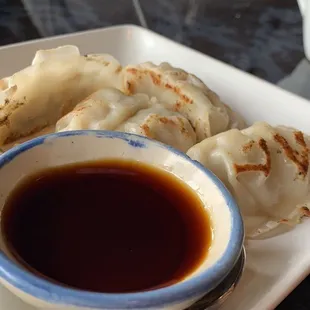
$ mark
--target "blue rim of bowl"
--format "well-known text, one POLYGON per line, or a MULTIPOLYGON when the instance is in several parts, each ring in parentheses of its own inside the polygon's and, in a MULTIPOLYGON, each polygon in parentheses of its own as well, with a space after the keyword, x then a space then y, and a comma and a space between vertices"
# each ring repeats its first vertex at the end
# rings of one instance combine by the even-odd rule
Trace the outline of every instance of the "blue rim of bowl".
POLYGON ((192 164, 206 175, 215 184, 222 194, 225 200, 231 214, 232 223, 230 239, 227 247, 222 257, 209 269, 197 276, 183 282, 159 289, 134 293, 100 293, 84 291, 55 284, 32 274, 13 262, 0 250, 0 277, 13 286, 24 292, 49 303, 92 308, 99 308, 104 306, 105 309, 124 309, 156 307, 161 307, 166 305, 179 303, 188 299, 197 297, 210 291, 216 287, 234 266, 241 252, 244 236, 244 231, 242 218, 238 207, 233 197, 223 184, 213 173, 198 162, 193 160, 184 153, 162 143, 138 135, 120 132, 104 131, 81 130, 79 131, 61 132, 38 137, 17 146, 0 155, 0 168, 11 161, 20 154, 34 147, 56 138, 85 135, 95 136, 99 138, 109 138, 125 140, 134 147, 146 147, 150 143, 169 150, 177 156, 181 157, 192 164))

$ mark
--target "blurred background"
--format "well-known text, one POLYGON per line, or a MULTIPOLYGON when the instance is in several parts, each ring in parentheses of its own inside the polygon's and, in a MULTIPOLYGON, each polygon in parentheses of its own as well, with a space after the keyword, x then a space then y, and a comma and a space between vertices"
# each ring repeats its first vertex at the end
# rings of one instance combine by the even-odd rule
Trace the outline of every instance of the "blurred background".
POLYGON ((233 1, 219 0, 112 0, 0 0, 0 45, 23 41, 31 39, 126 23, 141 25, 164 35, 174 40, 191 47, 262 78, 275 83, 292 71, 303 57, 302 34, 302 20, 296 0, 237 0, 233 1))

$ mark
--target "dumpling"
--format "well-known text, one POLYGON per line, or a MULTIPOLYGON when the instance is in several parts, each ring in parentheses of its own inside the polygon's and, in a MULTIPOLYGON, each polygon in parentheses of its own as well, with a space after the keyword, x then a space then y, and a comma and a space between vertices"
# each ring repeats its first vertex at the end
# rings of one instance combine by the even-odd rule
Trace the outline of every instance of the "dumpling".
POLYGON ((55 125, 56 121, 73 109, 76 104, 94 92, 104 87, 121 87, 122 83, 121 73, 122 69, 118 61, 111 56, 103 54, 82 56, 73 48, 64 47, 65 50, 58 49, 49 51, 45 53, 39 51, 34 58, 32 65, 8 78, 5 78, 0 84, 2 88, 0 95, 0 145, 9 142, 36 132, 50 125, 55 125), (64 61, 66 51, 70 56, 64 61))
POLYGON ((177 112, 170 111, 163 107, 154 97, 150 100, 148 96, 144 94, 136 94, 131 96, 127 96, 117 89, 110 89, 108 88, 97 91, 75 106, 73 110, 59 120, 56 125, 56 131, 65 131, 86 129, 95 130, 113 130, 132 133, 145 136, 167 144, 183 151, 187 150, 196 143, 196 136, 194 131, 187 119, 177 112))
POLYGON ((32 65, 35 65, 44 62, 44 61, 53 59, 60 60, 66 60, 70 58, 71 57, 79 57, 80 53, 78 47, 71 45, 64 45, 66 46, 61 46, 56 48, 45 50, 38 50, 35 55, 34 59, 32 61, 32 65))
POLYGON ((116 128, 117 131, 128 132, 148 137, 169 145, 174 147, 184 152, 185 152, 196 143, 196 135, 189 121, 183 116, 177 112, 169 111, 160 104, 156 104, 148 108, 141 110, 135 115, 129 119, 123 124, 116 128))
POLYGON ((263 122, 259 122, 244 130, 234 129, 204 140, 190 149, 187 153, 191 158, 200 162, 216 174, 231 191, 238 203, 244 220, 247 236, 254 238, 268 232, 277 227, 282 223, 297 224, 303 216, 310 216, 310 183, 309 158, 310 138, 298 130, 281 126, 273 127, 263 122))
POLYGON ((201 141, 206 138, 234 127, 239 128, 244 128, 244 123, 242 119, 234 114, 226 105, 222 103, 218 96, 212 91, 199 79, 195 76, 184 71, 173 67, 167 63, 161 63, 158 67, 150 62, 137 65, 130 65, 124 68, 124 88, 127 94, 146 93, 151 97, 155 97, 169 109, 178 112, 188 119, 194 129, 197 136, 197 140, 201 141))
POLYGON ((73 110, 59 120, 56 125, 56 131, 65 131, 86 129, 95 130, 113 130, 136 113, 138 110, 149 107, 149 99, 147 95, 142 94, 138 94, 131 96, 127 96, 117 89, 107 88, 98 91, 94 93, 75 106, 73 110))

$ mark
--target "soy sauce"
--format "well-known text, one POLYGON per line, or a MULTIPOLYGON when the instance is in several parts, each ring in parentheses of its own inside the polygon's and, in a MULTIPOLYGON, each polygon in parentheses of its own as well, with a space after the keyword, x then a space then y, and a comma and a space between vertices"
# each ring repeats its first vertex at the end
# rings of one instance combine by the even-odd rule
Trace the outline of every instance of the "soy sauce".
POLYGON ((198 196, 187 185, 171 174, 148 165, 133 161, 108 160, 104 161, 79 163, 40 171, 27 177, 19 183, 9 196, 2 210, 1 219, 1 229, 7 247, 20 265, 39 276, 62 285, 89 291, 115 293, 140 291, 163 287, 179 282, 194 271, 206 257, 212 238, 212 228, 208 217, 198 196))

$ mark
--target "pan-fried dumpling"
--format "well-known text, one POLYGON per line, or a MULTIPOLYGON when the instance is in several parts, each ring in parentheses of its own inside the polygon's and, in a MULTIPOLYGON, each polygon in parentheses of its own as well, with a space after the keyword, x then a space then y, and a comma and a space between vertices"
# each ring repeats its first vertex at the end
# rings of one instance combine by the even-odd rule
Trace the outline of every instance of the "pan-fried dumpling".
POLYGON ((199 79, 195 76, 184 71, 173 67, 167 63, 163 63, 157 66, 150 62, 137 65, 131 65, 124 68, 124 88, 127 94, 146 93, 151 97, 155 97, 169 109, 180 113, 189 120, 196 133, 198 142, 206 138, 234 127, 243 128, 244 124, 243 120, 235 115, 226 105, 222 103, 218 96, 213 92, 199 79))
POLYGON ((64 131, 88 129, 93 130, 113 130, 136 113, 138 110, 149 107, 149 99, 147 95, 142 94, 138 94, 131 96, 124 95, 121 91, 111 88, 105 88, 94 93, 75 106, 73 110, 59 120, 56 125, 56 131, 64 131))
POLYGON ((148 137, 172 146, 184 152, 185 152, 196 143, 196 135, 188 120, 183 116, 177 112, 169 111, 160 104, 156 104, 148 108, 141 110, 135 115, 129 119, 123 124, 116 128, 117 131, 128 132, 148 137))
POLYGON ((124 132, 128 132, 145 136, 167 144, 183 151, 187 150, 196 143, 196 136, 194 131, 187 119, 177 112, 170 111, 163 107, 154 97, 151 101, 148 96, 144 94, 137 94, 130 96, 125 95, 120 90, 106 88, 98 91, 94 93, 75 106, 73 110, 59 120, 56 125, 56 131, 65 131, 86 129, 97 130, 114 130, 124 132))
POLYGON ((56 121, 73 109, 76 104, 94 92, 104 87, 114 87, 119 88, 122 84, 121 72, 122 68, 118 62, 111 55, 93 55, 81 56, 74 52, 74 49, 66 49, 70 55, 64 62, 64 53, 57 49, 54 56, 52 50, 48 51, 46 55, 41 54, 36 54, 35 58, 32 65, 17 73, 1 82, 0 85, 6 85, 7 88, 3 87, 0 97, 0 145, 9 142, 36 132, 50 125, 55 125, 56 121))
POLYGON ((65 60, 70 58, 71 57, 76 57, 80 56, 80 53, 78 47, 71 45, 67 45, 65 46, 61 46, 53 49, 45 50, 38 50, 35 55, 34 59, 32 61, 32 65, 38 64, 43 62, 47 60, 55 59, 60 60, 65 60))
POLYGON ((241 131, 234 129, 204 140, 190 149, 187 154, 192 158, 200 162, 215 173, 226 185, 231 191, 238 203, 243 216, 248 237, 256 237, 277 227, 282 223, 295 224, 305 215, 310 215, 310 183, 309 158, 310 138, 301 132, 291 128, 283 127, 273 127, 265 123, 259 122, 241 131))

